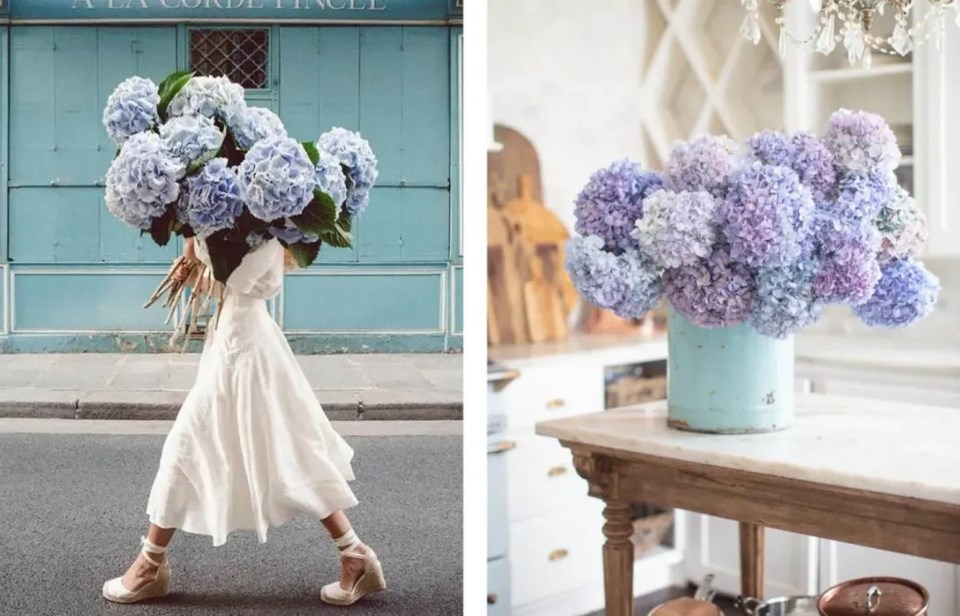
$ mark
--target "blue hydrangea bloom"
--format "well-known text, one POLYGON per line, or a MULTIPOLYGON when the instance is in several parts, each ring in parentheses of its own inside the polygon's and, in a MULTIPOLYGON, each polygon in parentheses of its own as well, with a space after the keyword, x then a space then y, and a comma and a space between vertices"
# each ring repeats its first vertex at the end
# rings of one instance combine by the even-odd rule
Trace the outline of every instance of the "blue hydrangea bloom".
POLYGON ((105 201, 109 211, 129 226, 140 229, 149 229, 153 219, 163 214, 167 206, 178 198, 180 191, 179 181, 185 173, 185 165, 167 149, 158 134, 151 132, 142 132, 128 138, 107 171, 105 201))
POLYGON ((724 236, 729 244, 732 258, 753 267, 782 267, 797 259, 807 238, 814 211, 813 200, 809 190, 800 184, 797 174, 789 168, 753 162, 746 165, 731 177, 727 193, 720 205, 718 212, 724 236))
POLYGON ((368 204, 370 192, 378 176, 378 162, 367 140, 363 139, 359 133, 338 126, 320 136, 316 144, 319 150, 326 151, 348 168, 347 197, 344 204, 346 211, 353 216, 360 216, 368 204))
POLYGON ((231 117, 229 128, 239 148, 246 150, 258 141, 267 138, 288 137, 287 132, 280 118, 270 110, 262 107, 243 107, 231 117))
POLYGON ((813 292, 812 281, 818 270, 818 266, 815 260, 809 256, 803 256, 796 261, 783 267, 758 269, 756 279, 756 290, 750 315, 749 322, 753 329, 764 335, 782 339, 816 322, 822 313, 823 303, 813 292))
POLYGON ((244 88, 225 77, 199 76, 191 78, 173 98, 168 105, 167 112, 172 117, 188 115, 200 115, 212 118, 217 117, 231 123, 235 115, 247 108, 244 98, 244 88))
POLYGON ((286 221, 283 227, 271 226, 270 233, 287 244, 291 244, 300 242, 311 243, 315 242, 319 240, 319 236, 315 234, 305 232, 296 227, 293 223, 286 221))
POLYGON ((885 173, 891 172, 898 166, 901 156, 894 134, 881 116, 869 112, 840 109, 831 114, 823 140, 832 153, 838 167, 848 172, 885 173))
POLYGON ((313 198, 313 192, 317 186, 314 166, 301 144, 292 138, 281 137, 266 139, 256 142, 246 155, 237 172, 247 195, 247 206, 251 214, 260 220, 269 221, 300 214, 313 198))
POLYGON ((204 155, 219 150, 223 140, 223 135, 211 119, 203 116, 183 116, 170 119, 159 127, 159 134, 165 145, 173 155, 177 156, 185 163, 189 164, 204 155))
POLYGON ((319 156, 316 168, 316 178, 318 189, 330 196, 339 209, 347 199, 347 189, 346 178, 339 160, 324 150, 319 150, 319 156))
POLYGON ((565 254, 566 265, 576 289, 583 299, 596 306, 612 310, 623 318, 636 318, 653 308, 662 293, 659 275, 653 263, 637 251, 630 251, 617 255, 603 249, 604 240, 598 236, 575 237, 567 241, 565 254))
POLYGON ((157 107, 160 99, 157 86, 151 80, 135 76, 122 81, 109 97, 102 116, 102 122, 109 136, 116 145, 121 146, 129 137, 146 130, 158 121, 157 107))
POLYGON ((813 281, 813 291, 817 297, 828 303, 859 304, 871 296, 880 277, 880 268, 876 257, 880 247, 880 234, 872 225, 855 222, 846 222, 839 219, 825 217, 817 222, 816 233, 818 242, 820 267, 813 281))
POLYGON ((747 139, 746 145, 749 158, 768 165, 792 167, 795 156, 795 147, 792 141, 782 133, 770 130, 763 130, 747 139))
POLYGON ((855 307, 854 311, 866 325, 896 328, 908 326, 931 313, 935 306, 940 288, 939 279, 924 268, 922 264, 911 259, 895 259, 882 268, 880 280, 873 295, 865 302, 855 307))
POLYGON ((216 231, 232 227, 243 209, 245 196, 242 185, 234 170, 228 167, 226 158, 216 158, 206 163, 200 172, 188 178, 184 202, 181 206, 181 210, 187 222, 198 236, 204 237, 216 231))
POLYGON ((896 185, 896 180, 892 175, 860 172, 841 173, 837 187, 837 197, 835 202, 828 202, 825 209, 840 218, 854 222, 865 221, 871 221, 877 217, 883 207, 893 201, 896 185))
POLYGON ((662 188, 659 174, 643 170, 639 164, 626 159, 614 162, 607 167, 594 172, 576 198, 574 213, 576 218, 575 231, 583 236, 594 235, 603 238, 605 249, 617 253, 636 247, 636 241, 630 236, 636 221, 642 217, 642 200, 662 188))
POLYGON ((642 252, 650 257, 661 268, 674 268, 693 264, 699 259, 708 257, 711 253, 718 234, 715 221, 717 203, 708 192, 683 192, 677 193, 661 190, 648 197, 643 203, 644 215, 636 224, 634 235, 642 252))
POLYGON ((836 191, 836 179, 833 154, 815 134, 807 131, 799 131, 790 138, 793 148, 793 158, 790 166, 797 174, 802 184, 810 189, 816 203, 833 198, 836 191))
POLYGON ((669 155, 662 178, 664 188, 675 192, 684 191, 706 191, 718 198, 723 196, 727 177, 739 167, 742 161, 737 144, 727 137, 704 135, 685 143, 681 142, 674 145, 669 155))
POLYGON ((664 291, 672 307, 694 324, 705 328, 727 327, 745 322, 749 316, 755 292, 755 282, 752 270, 744 264, 733 261, 730 248, 721 244, 716 246, 712 254, 691 266, 666 270, 663 275, 664 291))

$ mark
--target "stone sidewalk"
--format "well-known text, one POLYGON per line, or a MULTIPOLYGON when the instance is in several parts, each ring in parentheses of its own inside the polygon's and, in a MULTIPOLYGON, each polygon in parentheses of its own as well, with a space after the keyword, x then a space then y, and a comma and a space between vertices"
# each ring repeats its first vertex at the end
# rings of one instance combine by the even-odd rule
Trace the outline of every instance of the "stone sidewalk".
MULTIPOLYGON (((91 419, 173 419, 196 376, 200 354, 0 354, 0 417, 45 417, 91 419)), ((462 419, 462 354, 358 354, 354 355, 302 355, 297 358, 330 420, 372 419, 387 420, 462 419)))

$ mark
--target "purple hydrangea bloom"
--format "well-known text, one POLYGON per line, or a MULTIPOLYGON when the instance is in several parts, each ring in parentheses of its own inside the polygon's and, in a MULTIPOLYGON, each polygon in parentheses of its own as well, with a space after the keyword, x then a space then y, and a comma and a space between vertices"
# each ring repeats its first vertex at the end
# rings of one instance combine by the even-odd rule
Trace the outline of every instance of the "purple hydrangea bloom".
POLYGON ((810 189, 815 201, 819 201, 833 198, 836 188, 836 176, 834 168, 834 158, 831 152, 815 134, 807 131, 799 131, 790 138, 794 149, 794 156, 791 167, 797 174, 802 184, 810 189))
POLYGON ((878 215, 882 208, 894 198, 895 180, 884 174, 853 172, 840 175, 837 188, 837 197, 835 202, 827 202, 824 207, 827 212, 843 220, 854 222, 865 221, 871 221, 878 215))
POLYGON ((921 251, 926 239, 926 222, 923 214, 916 205, 915 201, 906 190, 898 187, 895 192, 893 198, 882 207, 874 222, 882 237, 881 249, 878 257, 882 266, 893 259, 917 256, 921 251))
POLYGON ((818 269, 817 263, 809 256, 805 256, 784 267, 760 269, 757 273, 755 294, 750 319, 751 326, 760 333, 771 337, 784 338, 816 322, 822 313, 823 303, 814 294, 812 282, 818 269))
POLYGON ((813 281, 813 291, 817 297, 828 303, 845 303, 855 305, 864 301, 872 295, 880 276, 880 268, 876 257, 880 244, 880 237, 875 228, 867 224, 847 222, 829 218, 825 218, 818 222, 816 233, 819 245, 820 268, 813 281))
POLYGON ((899 164, 901 155, 894 134, 881 116, 868 112, 839 109, 831 115, 823 141, 833 154, 838 167, 846 171, 873 172, 892 172, 899 164))
POLYGON ((803 243, 807 237, 814 210, 813 200, 809 190, 800 184, 797 174, 789 168, 752 162, 732 176, 725 199, 721 202, 718 211, 724 235, 730 246, 732 259, 754 267, 779 267, 789 264, 800 256, 803 243))
POLYGON ((764 164, 781 166, 792 167, 796 156, 794 143, 780 132, 769 130, 764 130, 747 139, 746 144, 749 158, 756 160, 764 164))
POLYGON ((673 192, 660 190, 643 201, 644 216, 636 222, 636 228, 632 235, 637 239, 641 251, 650 257, 661 268, 675 268, 695 263, 699 259, 709 256, 718 236, 715 222, 716 202, 708 192, 673 192))
POLYGON ((701 327, 725 327, 742 323, 749 317, 755 291, 755 281, 750 268, 733 260, 728 246, 717 246, 709 258, 700 260, 694 265, 665 271, 663 278, 665 292, 673 308, 693 323, 701 327))
POLYGON ((903 327, 908 326, 932 312, 937 300, 940 287, 939 279, 924 268, 922 264, 911 259, 894 259, 883 268, 880 280, 873 295, 865 302, 855 307, 855 312, 866 325, 888 327, 903 327))
POLYGON ((635 318, 652 309, 662 294, 660 277, 652 261, 635 250, 616 255, 603 249, 604 241, 600 236, 575 237, 567 241, 566 248, 566 265, 576 289, 585 300, 601 308, 611 309, 619 315, 628 318, 635 318))
POLYGON ((682 191, 706 191, 717 197, 722 197, 727 178, 742 163, 737 144, 727 137, 704 135, 685 143, 678 143, 674 145, 667 160, 663 177, 664 188, 677 192, 682 191))
POLYGON ((653 172, 645 171, 636 163, 624 159, 594 173, 578 195, 575 204, 575 230, 582 236, 594 235, 602 238, 606 249, 616 253, 635 247, 636 243, 630 235, 635 223, 642 215, 642 200, 661 188, 660 176, 653 172))

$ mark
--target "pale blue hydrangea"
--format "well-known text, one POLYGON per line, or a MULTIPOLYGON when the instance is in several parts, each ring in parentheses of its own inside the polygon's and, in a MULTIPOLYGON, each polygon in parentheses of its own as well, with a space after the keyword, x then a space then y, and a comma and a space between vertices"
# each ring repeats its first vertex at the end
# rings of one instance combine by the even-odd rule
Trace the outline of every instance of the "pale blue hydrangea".
POLYGON ((922 250, 927 234, 925 217, 907 191, 898 186, 893 197, 881 209, 874 222, 882 237, 881 249, 878 257, 882 266, 893 259, 917 256, 922 250))
POLYGON ((187 178, 186 194, 181 209, 187 222, 198 236, 203 237, 222 229, 233 227, 237 218, 243 210, 245 197, 242 185, 234 170, 228 167, 226 158, 216 158, 206 163, 199 173, 187 178))
POLYGON ((833 215, 841 219, 853 222, 866 221, 871 221, 878 215, 882 208, 893 200, 896 186, 896 178, 891 174, 884 174, 857 172, 848 172, 840 175, 837 186, 837 196, 835 202, 828 202, 824 208, 833 215))
POLYGON ((617 253, 636 247, 636 241, 630 236, 636 221, 642 217, 643 208, 642 201, 651 194, 661 189, 661 182, 658 173, 643 170, 638 163, 625 159, 612 163, 607 167, 594 172, 576 198, 574 214, 576 218, 575 229, 581 236, 596 235, 604 239, 605 249, 617 253))
POLYGON ((251 214, 260 220, 269 221, 300 214, 313 198, 313 192, 317 186, 315 169, 302 145, 294 139, 281 137, 260 140, 248 151, 238 170, 239 175, 247 196, 247 206, 251 214))
POLYGON ((719 198, 723 195, 727 177, 740 166, 742 159, 739 148, 735 142, 725 136, 704 135, 687 142, 679 142, 674 145, 670 153, 662 176, 664 189, 675 191, 706 191, 719 198))
POLYGON ((690 266, 666 270, 663 275, 664 291, 672 307, 694 324, 706 328, 727 327, 745 322, 749 316, 755 292, 754 272, 748 267, 733 260, 729 247, 721 244, 716 246, 712 254, 706 259, 702 259, 690 266))
POLYGON ((270 233, 287 244, 292 244, 300 242, 308 243, 312 243, 319 240, 319 236, 315 234, 302 231, 289 221, 285 221, 285 223, 282 227, 274 226, 270 227, 270 233))
POLYGON ((887 173, 891 172, 898 166, 901 156, 894 134, 881 116, 869 112, 840 109, 831 114, 823 140, 825 144, 832 153, 838 167, 848 172, 887 173))
POLYGON ((347 168, 347 197, 344 204, 345 210, 353 216, 359 216, 365 209, 369 201, 369 195, 378 175, 378 162, 368 142, 358 133, 338 126, 320 136, 316 144, 318 149, 326 151, 347 168))
POLYGON ((179 181, 185 174, 185 165, 167 149, 158 134, 151 132, 142 132, 128 138, 107 171, 105 201, 109 211, 129 226, 140 229, 148 229, 154 219, 162 215, 169 204, 177 199, 180 193, 179 181))
POLYGON ((171 117, 190 115, 200 115, 212 118, 219 118, 224 120, 228 123, 232 122, 234 116, 246 108, 244 97, 244 88, 225 77, 200 76, 191 78, 169 103, 167 111, 171 117))
POLYGON ((935 307, 940 288, 939 279, 924 268, 922 264, 909 258, 893 260, 882 268, 880 280, 873 295, 865 302, 855 307, 854 311, 866 325, 896 328, 908 326, 931 313, 935 307))
POLYGON ((177 156, 188 165, 202 156, 219 150, 223 140, 223 133, 217 128, 212 120, 204 116, 184 116, 171 118, 159 127, 159 134, 165 145, 173 155, 177 156))
POLYGON ((230 120, 229 127, 238 147, 245 150, 250 148, 256 142, 266 138, 288 137, 287 132, 280 118, 269 109, 261 107, 243 107, 230 120))
POLYGON ((708 192, 673 192, 661 190, 646 198, 643 203, 643 217, 638 220, 633 235, 639 244, 640 250, 652 259, 661 268, 674 268, 693 264, 699 259, 710 255, 718 234, 715 222, 716 202, 708 192))
POLYGON ((346 176, 338 159, 324 150, 319 150, 319 156, 316 168, 316 179, 319 190, 329 195, 339 210, 347 199, 347 189, 346 176))
POLYGON ((149 79, 133 76, 120 83, 109 97, 102 116, 102 122, 112 141, 120 147, 129 137, 146 130, 158 121, 158 104, 160 99, 157 86, 149 79))
POLYGON ((719 204, 718 213, 722 229, 733 259, 753 267, 782 267, 797 259, 807 238, 814 211, 813 199, 809 190, 800 184, 797 174, 787 167, 767 165, 755 161, 746 165, 731 177, 726 197, 719 204))
POLYGON ((816 322, 822 313, 824 303, 813 293, 812 281, 818 270, 817 262, 809 256, 803 256, 796 261, 783 267, 771 268, 763 268, 757 271, 755 292, 749 322, 753 329, 764 335, 783 339, 816 322))
POLYGON ((598 236, 575 237, 567 241, 565 253, 566 265, 576 289, 583 299, 596 306, 612 310, 623 318, 637 318, 654 307, 662 293, 659 275, 652 261, 637 251, 628 251, 619 255, 603 250, 604 240, 598 236))

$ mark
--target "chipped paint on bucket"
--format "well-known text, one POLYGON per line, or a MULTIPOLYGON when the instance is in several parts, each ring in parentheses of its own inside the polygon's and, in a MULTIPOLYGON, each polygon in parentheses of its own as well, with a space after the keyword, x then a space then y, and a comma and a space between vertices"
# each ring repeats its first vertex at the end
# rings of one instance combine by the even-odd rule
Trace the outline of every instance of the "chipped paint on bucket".
POLYGON ((668 343, 668 420, 671 427, 688 431, 735 434, 774 431, 789 428, 793 419, 794 373, 794 337, 782 340, 760 335, 745 324, 732 327, 711 329, 698 327, 671 308, 669 312, 668 343))

